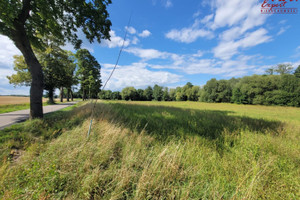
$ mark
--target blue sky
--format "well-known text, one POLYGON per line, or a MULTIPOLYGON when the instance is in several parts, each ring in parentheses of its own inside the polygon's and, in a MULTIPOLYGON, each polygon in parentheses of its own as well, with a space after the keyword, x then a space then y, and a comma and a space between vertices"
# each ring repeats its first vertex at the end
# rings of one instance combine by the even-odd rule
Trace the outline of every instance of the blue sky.
MULTIPOLYGON (((127 0, 125 1, 114 1, 108 8, 112 22, 111 41, 104 41, 100 44, 96 43, 90 44, 84 39, 83 47, 88 49, 96 58, 101 65, 102 82, 106 80, 116 61, 126 28, 128 32, 128 36, 117 70, 108 84, 106 89, 119 90, 127 86, 133 86, 137 88, 144 88, 149 85, 157 84, 169 87, 183 86, 188 81, 196 85, 204 85, 210 78, 225 79, 255 74, 263 74, 266 69, 279 63, 290 63, 295 67, 300 64, 300 29, 299 24, 300 14, 261 14, 261 8, 262 0, 208 0, 201 1, 189 0, 185 1, 179 0, 127 0), (130 26, 126 27, 130 16, 132 16, 130 26)), ((0 94, 29 94, 29 89, 25 87, 19 87, 15 88, 8 83, 6 76, 13 73, 12 55, 21 54, 6 37, 0 35, 0 72, 0 94)), ((287 1, 285 8, 300 8, 300 2, 292 1, 287 1)), ((71 46, 67 44, 65 48, 71 50, 71 46)))

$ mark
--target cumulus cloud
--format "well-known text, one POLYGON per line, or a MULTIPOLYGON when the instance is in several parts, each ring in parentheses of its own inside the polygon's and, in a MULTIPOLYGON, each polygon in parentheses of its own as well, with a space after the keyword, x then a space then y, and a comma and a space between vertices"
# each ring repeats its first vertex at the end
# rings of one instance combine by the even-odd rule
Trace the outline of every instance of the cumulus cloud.
POLYGON ((236 54, 237 54, 239 49, 243 49, 248 47, 252 47, 269 41, 271 40, 271 37, 267 35, 267 30, 263 28, 261 28, 257 30, 250 33, 247 33, 242 39, 235 41, 231 40, 227 41, 226 39, 220 42, 217 47, 214 48, 213 51, 215 57, 218 58, 225 60, 229 59, 236 54))
POLYGON ((151 34, 152 33, 148 30, 143 30, 143 32, 137 35, 144 38, 145 38, 150 36, 151 34))
POLYGON ((168 53, 159 51, 155 49, 150 49, 134 48, 130 48, 123 50, 129 53, 131 53, 138 57, 142 58, 144 60, 156 59, 161 58, 166 58, 170 55, 168 53))
POLYGON ((12 69, 13 65, 13 56, 16 55, 20 55, 21 53, 15 46, 13 42, 7 37, 2 35, 0 35, 0 47, 1 45, 0 52, 0 68, 2 73, 2 68, 12 69))
MULTIPOLYGON (((178 54, 167 52, 162 52, 158 50, 154 49, 147 49, 133 48, 126 51, 140 58, 143 65, 156 70, 172 70, 180 73, 189 74, 215 74, 221 75, 227 77, 237 76, 241 76, 246 75, 250 73, 263 73, 265 69, 258 65, 253 65, 254 62, 259 62, 263 57, 259 55, 251 56, 241 55, 233 59, 228 59, 208 58, 203 56, 208 52, 198 50, 197 52, 189 54, 178 54), (159 64, 155 64, 151 63, 151 59, 160 59, 159 64)), ((256 45, 255 43, 263 42, 263 40, 258 40, 253 41, 256 36, 265 34, 263 30, 258 30, 251 33, 248 37, 244 38, 233 44, 229 44, 227 48, 232 48, 232 46, 235 46, 237 51, 240 48, 244 48, 248 47, 252 45, 256 45)), ((107 65, 106 67, 107 69, 113 67, 113 65, 107 65)), ((229 58, 236 52, 232 52, 228 57, 229 58)), ((226 56, 224 53, 223 57, 226 56)))
MULTIPOLYGON (((112 77, 111 81, 108 82, 107 89, 116 90, 120 90, 128 86, 133 86, 137 88, 144 88, 149 85, 160 84, 158 85, 163 85, 175 83, 180 81, 181 76, 176 74, 165 71, 152 71, 147 68, 147 63, 140 62, 142 63, 133 63, 130 65, 119 66, 112 77)), ((112 65, 110 64, 102 64, 102 80, 106 80, 110 73, 112 65)))
POLYGON ((180 42, 187 43, 191 43, 195 41, 200 37, 204 37, 210 39, 214 37, 214 36, 213 32, 207 30, 195 28, 196 27, 191 27, 187 28, 184 28, 180 30, 174 29, 168 32, 165 36, 170 39, 180 42))
POLYGON ((131 27, 127 27, 126 25, 125 29, 129 32, 127 33, 134 34, 136 33, 136 29, 130 26, 131 27))
POLYGON ((102 45, 106 46, 110 48, 121 47, 123 44, 123 42, 124 42, 124 48, 125 47, 129 46, 130 42, 131 41, 127 40, 125 42, 123 40, 123 38, 116 35, 115 31, 111 30, 110 33, 110 37, 111 35, 110 41, 108 40, 104 40, 102 44, 102 45))
POLYGON ((242 25, 245 29, 249 29, 252 27, 260 25, 264 23, 267 16, 265 15, 261 15, 260 10, 260 3, 255 0, 250 0, 246 1, 242 0, 232 0, 230 1, 216 0, 214 6, 216 10, 214 20, 212 27, 214 29, 227 26, 232 27, 230 26, 238 25, 242 23, 242 25))

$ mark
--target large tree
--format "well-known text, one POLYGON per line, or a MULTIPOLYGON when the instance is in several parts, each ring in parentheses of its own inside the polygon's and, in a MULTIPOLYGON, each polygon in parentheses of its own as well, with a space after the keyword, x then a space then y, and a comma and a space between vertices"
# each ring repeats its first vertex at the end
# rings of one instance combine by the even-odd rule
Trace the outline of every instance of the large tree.
POLYGON ((292 72, 293 68, 291 64, 278 64, 276 67, 275 72, 276 72, 281 75, 286 74, 290 74, 292 72))
MULTIPOLYGON (((54 89, 56 88, 63 87, 70 88, 74 82, 74 75, 75 65, 72 53, 67 51, 63 50, 54 44, 47 46, 45 51, 34 50, 38 59, 42 66, 43 71, 44 83, 44 89, 48 91, 49 97, 49 103, 54 103, 53 97, 54 89)), ((9 82, 15 86, 21 86, 23 85, 30 86, 32 80, 28 65, 24 62, 24 57, 18 55, 14 57, 14 69, 17 73, 7 77, 9 80, 9 82)))
POLYGON ((154 84, 153 91, 153 96, 154 100, 159 101, 161 101, 163 97, 163 87, 160 86, 156 84, 155 86, 154 84))
POLYGON ((77 76, 79 80, 80 86, 80 91, 82 92, 82 96, 83 100, 87 99, 88 98, 95 98, 97 97, 99 92, 100 92, 101 83, 100 74, 100 65, 97 61, 94 56, 93 57, 87 49, 81 49, 79 50, 78 50, 75 56, 77 59, 78 67, 77 76))
POLYGON ((71 0, 58 0, 54 1, 42 0, 0 0, 0 34, 8 36, 22 53, 29 68, 32 78, 30 93, 30 118, 43 118, 42 102, 43 86, 43 75, 42 68, 33 51, 32 46, 39 48, 43 48, 43 43, 40 36, 52 35, 57 39, 64 41, 70 41, 78 49, 82 41, 78 37, 78 30, 82 30, 86 37, 92 43, 96 38, 99 43, 103 39, 110 39, 109 34, 111 23, 108 19, 109 15, 107 11, 107 5, 111 3, 111 0, 95 0, 91 1, 79 0, 69 1, 71 0))

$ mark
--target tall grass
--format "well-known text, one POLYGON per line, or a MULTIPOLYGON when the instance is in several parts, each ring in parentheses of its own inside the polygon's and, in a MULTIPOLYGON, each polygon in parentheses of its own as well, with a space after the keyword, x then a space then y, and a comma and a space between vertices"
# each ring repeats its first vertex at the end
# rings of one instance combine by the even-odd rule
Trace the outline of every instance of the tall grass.
MULTIPOLYGON (((49 125, 50 132, 57 129, 51 127, 64 127, 59 135, 49 138, 43 142, 34 142, 27 146, 17 160, 11 161, 3 160, 0 170, 0 194, 3 199, 300 199, 300 150, 299 137, 300 133, 297 124, 279 120, 249 117, 230 111, 196 108, 182 108, 185 106, 163 105, 156 103, 99 103, 95 109, 95 119, 91 135, 88 139, 86 135, 89 125, 88 114, 91 108, 90 103, 74 110, 62 112, 53 118, 49 118, 40 123, 49 125)), ((27 125, 33 126, 30 133, 40 130, 40 126, 34 127, 32 123, 27 125)))

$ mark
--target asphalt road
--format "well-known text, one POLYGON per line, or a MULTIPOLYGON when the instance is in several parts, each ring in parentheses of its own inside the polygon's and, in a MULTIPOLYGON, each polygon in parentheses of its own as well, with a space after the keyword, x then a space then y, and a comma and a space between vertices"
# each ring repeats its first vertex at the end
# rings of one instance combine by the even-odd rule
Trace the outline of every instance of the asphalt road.
MULTIPOLYGON (((28 119, 29 117, 29 109, 25 109, 27 110, 22 110, 6 113, 0 114, 0 130, 4 129, 4 128, 16 123, 24 121, 28 119)), ((57 104, 53 105, 43 106, 43 110, 44 114, 52 112, 68 107, 77 103, 78 102, 66 102, 68 103, 57 104)))

